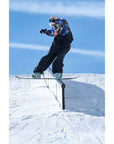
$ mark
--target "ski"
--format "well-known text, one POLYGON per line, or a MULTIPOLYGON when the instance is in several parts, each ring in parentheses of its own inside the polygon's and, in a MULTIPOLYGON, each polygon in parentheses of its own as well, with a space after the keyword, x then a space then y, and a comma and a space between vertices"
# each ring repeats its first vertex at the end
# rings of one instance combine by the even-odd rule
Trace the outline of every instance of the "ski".
POLYGON ((79 77, 68 77, 64 78, 64 77, 60 79, 52 78, 39 78, 27 77, 19 76, 15 75, 16 78, 21 79, 27 79, 40 80, 66 80, 75 79, 79 77))

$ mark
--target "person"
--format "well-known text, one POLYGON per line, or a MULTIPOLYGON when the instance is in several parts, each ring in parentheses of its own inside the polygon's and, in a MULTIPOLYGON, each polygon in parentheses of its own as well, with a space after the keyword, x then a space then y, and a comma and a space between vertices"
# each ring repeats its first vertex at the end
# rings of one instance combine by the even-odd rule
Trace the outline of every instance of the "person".
POLYGON ((50 25, 52 29, 50 30, 45 29, 41 29, 40 33, 43 34, 45 34, 49 36, 54 36, 54 39, 51 46, 49 51, 47 55, 41 58, 41 59, 37 66, 34 68, 32 77, 37 78, 41 78, 41 74, 52 64, 52 71, 55 75, 57 80, 62 78, 63 68, 64 65, 63 62, 65 55, 67 54, 71 47, 71 44, 73 40, 72 32, 71 31, 68 23, 67 20, 60 18, 55 17, 57 16, 51 16, 49 20, 50 23, 48 24, 50 25))

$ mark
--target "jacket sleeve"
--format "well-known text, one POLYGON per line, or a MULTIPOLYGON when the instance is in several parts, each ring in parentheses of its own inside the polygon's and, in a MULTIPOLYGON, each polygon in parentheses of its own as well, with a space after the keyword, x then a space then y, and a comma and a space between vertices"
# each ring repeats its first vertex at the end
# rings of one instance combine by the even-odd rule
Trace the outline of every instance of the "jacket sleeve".
POLYGON ((49 36, 54 36, 54 34, 53 30, 46 30, 46 32, 45 33, 49 36))

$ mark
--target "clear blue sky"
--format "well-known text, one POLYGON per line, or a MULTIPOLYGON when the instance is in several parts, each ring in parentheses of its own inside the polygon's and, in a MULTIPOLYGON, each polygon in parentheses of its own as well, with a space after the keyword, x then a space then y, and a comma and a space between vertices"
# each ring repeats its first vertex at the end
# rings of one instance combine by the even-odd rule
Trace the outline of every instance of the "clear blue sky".
POLYGON ((18 43, 22 45, 23 44, 40 46, 47 46, 49 49, 53 40, 53 37, 49 37, 44 34, 40 34, 40 29, 45 28, 50 29, 49 23, 49 19, 51 15, 55 15, 58 17, 66 18, 69 23, 74 39, 71 49, 76 50, 81 50, 77 53, 69 52, 66 56, 64 60, 64 73, 105 73, 105 59, 104 55, 105 51, 105 26, 104 5, 104 1, 102 0, 91 1, 89 0, 85 2, 83 0, 78 2, 72 1, 56 1, 58 2, 47 0, 48 1, 35 0, 31 1, 31 0, 26 1, 18 0, 10 0, 9 21, 9 40, 10 44, 9 53, 9 74, 32 74, 34 68, 37 64, 42 56, 46 55, 48 51, 44 51, 41 49, 35 50, 31 48, 29 50, 27 47, 23 48, 10 45, 18 43))

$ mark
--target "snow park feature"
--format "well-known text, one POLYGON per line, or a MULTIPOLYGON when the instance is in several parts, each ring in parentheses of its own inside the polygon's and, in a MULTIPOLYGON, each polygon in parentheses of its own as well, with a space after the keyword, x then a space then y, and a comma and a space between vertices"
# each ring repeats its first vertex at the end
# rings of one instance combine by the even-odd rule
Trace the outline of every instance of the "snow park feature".
MULTIPOLYGON (((17 79, 14 75, 10 75, 9 80, 10 92, 9 96, 10 96, 9 100, 10 104, 9 113, 9 144, 21 144, 19 143, 28 144, 104 144, 105 138, 105 99, 104 80, 105 74, 65 74, 65 77, 78 77, 77 79, 63 80, 63 82, 65 85, 65 110, 62 110, 54 95, 49 89, 45 83, 51 83, 51 87, 55 85, 55 80, 48 81, 42 80, 38 80, 17 79)), ((31 75, 24 75, 25 77, 29 77, 31 75)))

